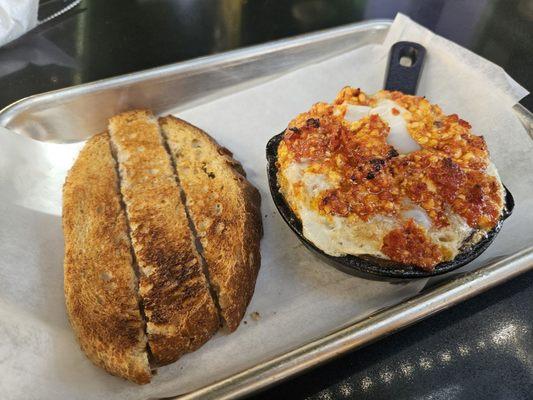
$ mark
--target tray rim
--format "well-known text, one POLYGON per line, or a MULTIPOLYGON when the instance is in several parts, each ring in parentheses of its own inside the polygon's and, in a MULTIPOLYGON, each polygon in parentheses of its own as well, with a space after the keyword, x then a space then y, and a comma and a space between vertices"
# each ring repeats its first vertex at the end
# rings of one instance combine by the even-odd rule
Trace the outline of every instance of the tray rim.
MULTIPOLYGON (((247 395, 281 381, 330 360, 335 357, 358 348, 389 335, 474 296, 528 271, 533 269, 533 245, 513 254, 492 261, 473 271, 458 275, 450 280, 425 289, 420 293, 395 305, 384 308, 345 327, 280 355, 193 391, 175 396, 152 398, 152 400, 233 399, 247 395)), ((313 32, 211 55, 108 78, 25 97, 6 106, 0 110, 0 126, 4 126, 19 113, 39 103, 64 97, 73 97, 99 90, 115 88, 142 80, 207 68, 224 63, 261 55, 322 40, 338 38, 355 32, 378 27, 389 27, 393 21, 389 19, 374 19, 313 32)), ((514 108, 533 140, 533 114, 519 103, 514 108)))
POLYGON ((65 98, 70 98, 106 89, 111 89, 153 78, 159 78, 180 73, 184 73, 212 67, 225 63, 267 54, 273 52, 300 46, 320 40, 334 39, 360 31, 375 28, 388 28, 392 25, 393 19, 371 19, 326 29, 324 29, 258 44, 200 57, 107 78, 27 96, 13 102, 0 109, 0 126, 6 127, 12 119, 25 110, 40 103, 65 98))

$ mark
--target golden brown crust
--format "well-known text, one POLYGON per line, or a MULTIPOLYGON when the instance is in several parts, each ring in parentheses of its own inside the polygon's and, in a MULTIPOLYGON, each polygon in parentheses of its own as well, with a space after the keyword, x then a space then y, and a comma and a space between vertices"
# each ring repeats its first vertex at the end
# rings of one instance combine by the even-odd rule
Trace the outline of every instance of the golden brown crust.
POLYGON ((215 290, 223 319, 230 331, 235 330, 243 317, 254 291, 256 279, 260 263, 260 241, 262 234, 262 226, 260 206, 260 194, 245 177, 243 167, 232 158, 231 152, 217 144, 208 134, 180 119, 169 116, 159 120, 176 166, 181 185, 186 194, 187 206, 202 245, 211 285, 215 290))
POLYGON ((65 239, 64 286, 67 310, 71 324, 81 346, 89 359, 109 372, 140 384, 150 383, 151 375, 146 348, 146 339, 136 291, 136 279, 133 268, 125 215, 121 208, 117 174, 110 149, 109 136, 105 133, 94 136, 87 142, 69 173, 63 189, 63 227, 65 239))
POLYGON ((109 130, 118 161, 121 178, 121 188, 130 226, 132 244, 140 272, 139 292, 143 301, 147 324, 148 341, 155 364, 162 365, 173 362, 186 352, 193 351, 207 341, 217 331, 219 324, 218 314, 201 267, 199 256, 196 251, 169 156, 162 143, 158 125, 152 114, 148 111, 138 110, 120 114, 110 119, 109 130))

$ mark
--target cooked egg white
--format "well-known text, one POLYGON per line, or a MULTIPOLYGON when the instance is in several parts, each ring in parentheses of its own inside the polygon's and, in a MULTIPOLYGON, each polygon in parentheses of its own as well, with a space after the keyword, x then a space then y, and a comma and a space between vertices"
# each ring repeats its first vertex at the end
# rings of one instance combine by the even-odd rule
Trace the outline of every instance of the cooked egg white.
POLYGON ((341 256, 347 254, 367 254, 381 257, 385 257, 380 250, 383 236, 394 227, 394 223, 392 219, 381 217, 376 217, 367 222, 335 216, 324 216, 303 205, 299 210, 300 217, 302 221, 303 229, 303 233, 305 237, 326 253, 335 256, 341 256), (372 229, 369 229, 369 224, 372 224, 372 229))
POLYGON ((346 107, 345 121, 354 122, 368 115, 377 115, 390 126, 390 132, 386 139, 388 144, 392 146, 401 154, 405 154, 422 149, 420 145, 410 136, 405 118, 410 112, 394 101, 387 99, 381 99, 374 108, 363 106, 347 104, 346 107), (395 115, 393 111, 394 108, 399 112, 395 115))

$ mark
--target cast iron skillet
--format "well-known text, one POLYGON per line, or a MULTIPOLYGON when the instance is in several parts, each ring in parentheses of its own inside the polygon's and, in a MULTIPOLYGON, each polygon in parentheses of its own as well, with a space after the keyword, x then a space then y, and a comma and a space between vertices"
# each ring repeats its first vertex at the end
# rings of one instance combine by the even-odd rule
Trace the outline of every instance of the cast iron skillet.
MULTIPOLYGON (((510 192, 505 187, 505 207, 499 222, 484 238, 474 245, 461 251, 455 259, 438 264, 432 272, 424 271, 415 267, 371 256, 362 255, 358 256, 348 255, 339 257, 328 255, 303 236, 301 222, 291 209, 280 192, 277 177, 277 150, 284 131, 271 139, 267 144, 266 151, 268 164, 267 171, 271 195, 278 210, 285 221, 307 248, 329 264, 347 273, 374 280, 383 280, 396 282, 401 279, 423 278, 442 274, 456 269, 470 262, 482 254, 492 242, 501 228, 503 221, 510 216, 514 207, 514 199, 510 192)), ((398 42, 392 46, 389 56, 389 62, 384 87, 388 90, 398 90, 408 94, 415 94, 425 55, 425 48, 419 44, 410 42, 398 42), (410 66, 406 66, 406 59, 410 61, 410 66)))

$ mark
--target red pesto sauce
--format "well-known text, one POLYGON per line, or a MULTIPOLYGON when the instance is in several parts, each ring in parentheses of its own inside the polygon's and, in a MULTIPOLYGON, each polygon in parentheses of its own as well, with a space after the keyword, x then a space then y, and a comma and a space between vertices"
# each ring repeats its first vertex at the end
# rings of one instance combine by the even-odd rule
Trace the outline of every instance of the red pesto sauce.
POLYGON ((435 261, 440 259, 442 256, 438 246, 429 240, 422 229, 412 220, 408 220, 403 226, 388 233, 383 239, 382 252, 388 256, 392 260, 407 264, 413 263, 413 260, 416 260, 416 265, 425 270, 431 271, 434 267, 435 261))
MULTIPOLYGON (((447 227, 446 206, 465 219, 472 228, 489 230, 498 223, 502 206, 499 185, 496 178, 483 173, 487 162, 482 158, 463 159, 450 156, 457 150, 453 141, 447 140, 430 147, 420 143, 422 149, 399 157, 395 149, 385 141, 390 129, 376 114, 363 118, 355 126, 345 122, 342 115, 333 115, 334 107, 320 102, 308 112, 297 117, 287 129, 283 140, 294 161, 318 161, 328 170, 334 170, 342 175, 339 187, 321 193, 318 204, 320 213, 345 217, 355 214, 364 221, 377 214, 395 216, 401 212, 402 199, 407 198, 424 209, 437 227, 447 227)), ((424 230, 411 221, 407 221, 402 227, 391 232, 384 238, 382 250, 391 260, 416 265, 425 269, 431 269, 444 258, 438 246, 425 236, 424 230)), ((452 129, 460 129, 462 148, 487 155, 484 139, 469 132, 470 125, 455 115, 447 116, 443 115, 437 122, 433 121, 431 125, 440 134, 452 129)), ((419 97, 403 95, 395 99, 404 107, 409 106, 408 102, 419 97)), ((410 132, 415 139, 424 133, 423 129, 415 135, 410 132)))

